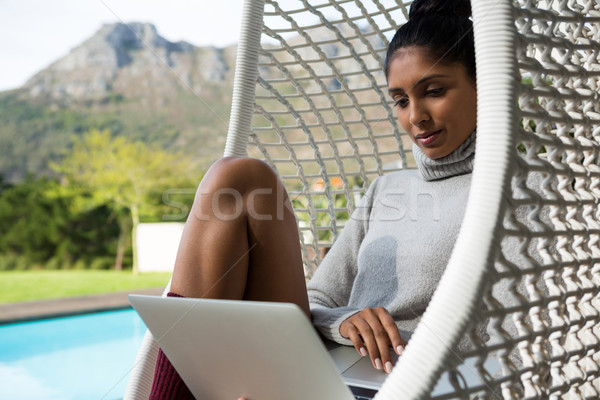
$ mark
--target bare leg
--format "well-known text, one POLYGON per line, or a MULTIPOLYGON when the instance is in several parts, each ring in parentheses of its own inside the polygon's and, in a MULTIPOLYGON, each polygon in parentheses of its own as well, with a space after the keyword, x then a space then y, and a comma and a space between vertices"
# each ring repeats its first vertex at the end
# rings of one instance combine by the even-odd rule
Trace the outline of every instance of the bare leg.
POLYGON ((296 223, 287 194, 273 170, 265 163, 254 159, 229 157, 218 161, 209 170, 200 185, 180 243, 170 290, 186 297, 234 299, 289 302, 296 304, 309 316, 307 295, 296 223))

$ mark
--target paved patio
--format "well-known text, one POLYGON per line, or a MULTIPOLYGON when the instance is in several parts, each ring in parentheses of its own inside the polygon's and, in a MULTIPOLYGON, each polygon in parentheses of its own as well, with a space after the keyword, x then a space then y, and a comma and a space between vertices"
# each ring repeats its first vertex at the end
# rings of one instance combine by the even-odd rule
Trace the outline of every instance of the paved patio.
POLYGON ((137 294, 158 295, 162 294, 164 288, 157 288, 143 290, 113 293, 70 298, 7 304, 0 305, 0 324, 4 324, 72 315, 111 310, 130 308, 127 295, 133 293, 137 294))

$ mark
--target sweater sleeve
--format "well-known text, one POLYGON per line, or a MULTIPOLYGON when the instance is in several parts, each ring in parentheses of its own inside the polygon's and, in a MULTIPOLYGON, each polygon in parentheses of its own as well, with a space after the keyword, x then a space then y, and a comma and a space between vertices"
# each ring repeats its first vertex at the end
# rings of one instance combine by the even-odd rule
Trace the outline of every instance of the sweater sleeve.
POLYGON ((308 294, 313 324, 321 334, 328 339, 344 345, 352 345, 351 341, 341 336, 339 330, 341 323, 348 318, 361 310, 347 306, 358 268, 358 255, 361 244, 368 228, 374 194, 379 179, 375 179, 371 185, 365 196, 361 199, 341 233, 307 285, 308 294))

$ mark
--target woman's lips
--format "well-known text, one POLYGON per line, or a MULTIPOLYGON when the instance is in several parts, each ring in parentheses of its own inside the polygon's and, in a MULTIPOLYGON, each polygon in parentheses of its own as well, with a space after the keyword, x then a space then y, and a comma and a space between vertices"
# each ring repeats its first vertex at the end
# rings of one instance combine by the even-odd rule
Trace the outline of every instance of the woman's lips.
POLYGON ((438 138, 441 133, 441 130, 436 130, 438 131, 434 131, 421 133, 415 136, 416 140, 422 145, 427 146, 431 144, 438 138))

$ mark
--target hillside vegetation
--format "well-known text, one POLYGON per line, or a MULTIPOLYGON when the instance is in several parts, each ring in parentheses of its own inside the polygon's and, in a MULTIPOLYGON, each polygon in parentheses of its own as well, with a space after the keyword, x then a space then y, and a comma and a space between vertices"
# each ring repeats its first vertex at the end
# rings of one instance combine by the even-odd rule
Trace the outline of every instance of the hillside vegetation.
POLYGON ((95 35, 74 49, 66 56, 35 75, 21 88, 0 94, 0 172, 6 182, 19 182, 29 173, 36 175, 50 173, 49 162, 60 160, 69 150, 75 138, 92 129, 109 130, 116 136, 125 136, 131 140, 157 144, 166 149, 184 150, 195 158, 204 168, 221 155, 224 145, 231 100, 235 46, 224 49, 200 48, 184 42, 172 43, 162 38, 151 24, 112 24, 103 26, 95 35))

